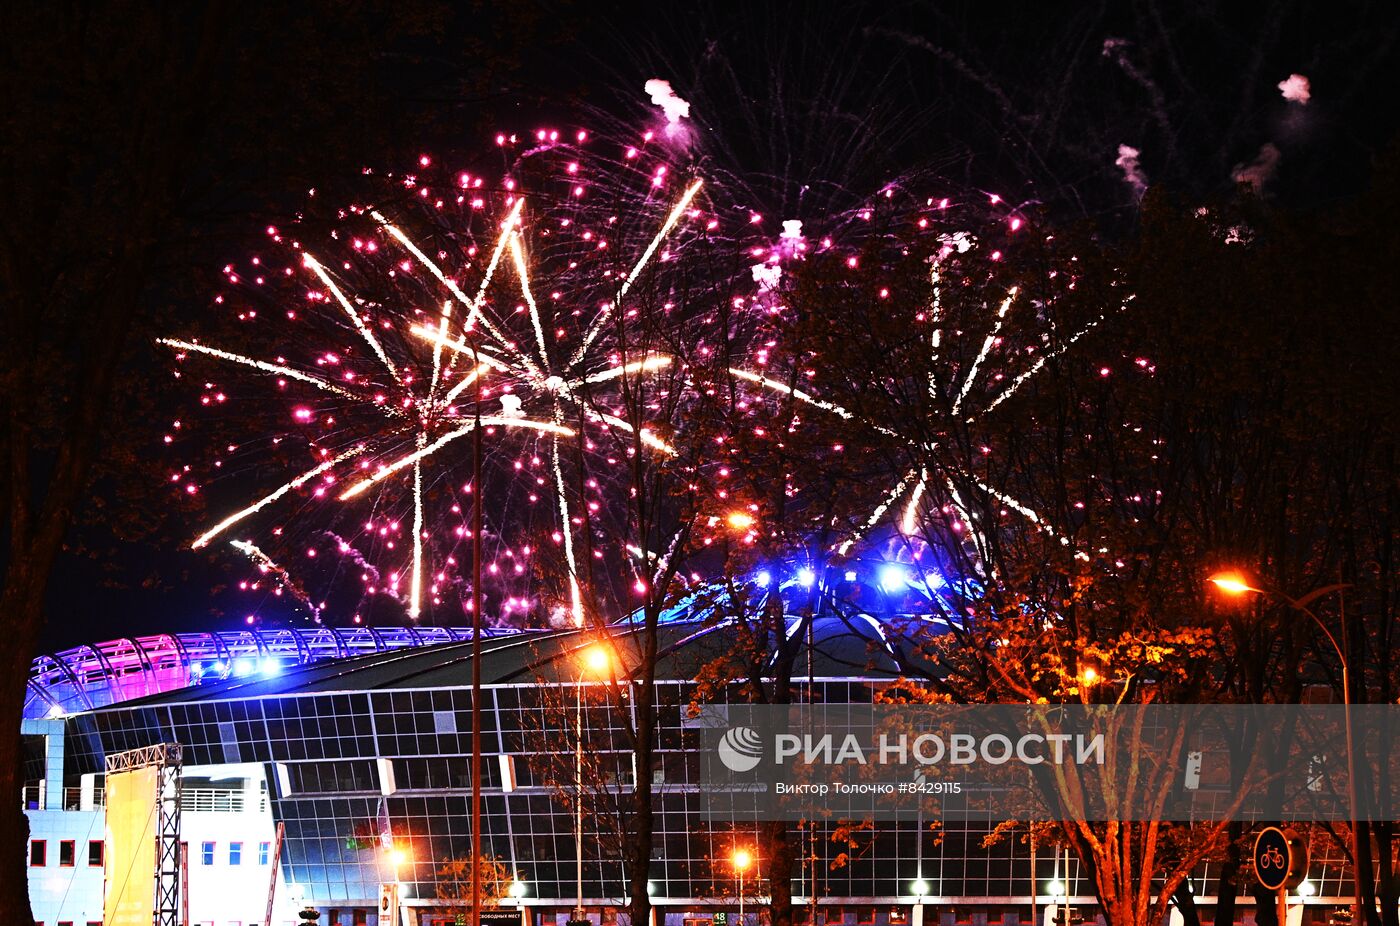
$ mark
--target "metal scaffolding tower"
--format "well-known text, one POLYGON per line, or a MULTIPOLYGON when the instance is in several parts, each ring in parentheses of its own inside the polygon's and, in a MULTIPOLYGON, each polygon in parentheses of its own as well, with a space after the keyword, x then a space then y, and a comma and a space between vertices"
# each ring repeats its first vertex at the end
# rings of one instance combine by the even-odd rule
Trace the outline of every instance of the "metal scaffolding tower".
POLYGON ((181 746, 177 743, 164 743, 109 755, 106 759, 105 768, 107 774, 130 771, 149 766, 156 767, 156 820, 155 889, 153 926, 181 926, 180 888, 181 882, 181 808, 182 762, 181 746))

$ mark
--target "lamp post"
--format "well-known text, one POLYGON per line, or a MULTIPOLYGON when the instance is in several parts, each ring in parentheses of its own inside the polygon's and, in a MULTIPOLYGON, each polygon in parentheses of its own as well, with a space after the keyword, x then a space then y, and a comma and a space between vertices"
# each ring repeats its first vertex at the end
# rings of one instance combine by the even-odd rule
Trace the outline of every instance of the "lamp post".
POLYGON ((1360 864, 1360 840, 1358 826, 1358 806, 1351 702, 1349 662, 1344 649, 1329 628, 1307 605, 1333 592, 1340 592, 1350 587, 1350 583, 1336 583, 1316 589, 1300 598, 1294 598, 1277 590, 1254 586, 1239 572, 1222 572, 1210 577, 1209 581, 1225 594, 1237 597, 1249 594, 1259 594, 1272 598, 1305 615, 1320 629, 1337 654, 1341 666, 1350 822, 1354 882, 1353 925, 1359 926, 1362 906, 1362 876, 1360 864))
POLYGON ((576 903, 570 923, 584 926, 588 923, 583 903, 583 757, 584 753, 583 700, 583 690, 586 675, 602 676, 610 669, 612 660, 610 652, 604 645, 595 643, 584 648, 579 655, 580 673, 576 690, 576 735, 575 768, 576 804, 575 825, 576 857, 576 903))
POLYGON ((738 881, 738 914, 739 926, 744 926, 744 881, 745 873, 753 861, 752 853, 746 848, 736 848, 731 855, 731 861, 737 873, 738 881))
MULTIPOLYGON (((931 889, 929 884, 922 875, 920 861, 920 868, 915 880, 910 885, 910 890, 914 898, 913 916, 910 921, 911 926, 923 926, 924 906, 931 889)), ((922 841, 922 834, 919 839, 922 841)))

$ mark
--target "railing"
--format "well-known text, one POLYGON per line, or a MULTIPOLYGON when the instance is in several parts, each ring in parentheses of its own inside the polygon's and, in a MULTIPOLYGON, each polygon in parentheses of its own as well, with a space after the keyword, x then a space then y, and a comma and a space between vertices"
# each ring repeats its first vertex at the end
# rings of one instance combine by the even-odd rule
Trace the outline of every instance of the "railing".
POLYGON ((245 798, 243 790, 202 788, 183 788, 181 796, 181 808, 183 812, 219 812, 242 813, 245 807, 245 798))
MULTIPOLYGON (((21 808, 25 810, 46 810, 46 785, 38 783, 23 786, 21 796, 21 808)), ((62 793, 62 811, 77 811, 85 809, 83 802, 83 789, 79 787, 64 787, 62 793)), ((88 809, 98 809, 105 806, 105 789, 95 787, 92 791, 91 805, 88 809)))

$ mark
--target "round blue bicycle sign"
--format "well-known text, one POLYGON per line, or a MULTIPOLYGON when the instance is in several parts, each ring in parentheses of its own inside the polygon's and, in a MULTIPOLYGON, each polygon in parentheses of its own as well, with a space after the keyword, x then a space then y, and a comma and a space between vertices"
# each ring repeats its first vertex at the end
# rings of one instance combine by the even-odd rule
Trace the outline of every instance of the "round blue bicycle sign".
POLYGON ((1260 884, 1268 890, 1275 891, 1296 886, 1306 877, 1308 862, 1306 844, 1292 831, 1285 831, 1277 827, 1267 827, 1258 834, 1253 851, 1253 859, 1256 876, 1260 884))

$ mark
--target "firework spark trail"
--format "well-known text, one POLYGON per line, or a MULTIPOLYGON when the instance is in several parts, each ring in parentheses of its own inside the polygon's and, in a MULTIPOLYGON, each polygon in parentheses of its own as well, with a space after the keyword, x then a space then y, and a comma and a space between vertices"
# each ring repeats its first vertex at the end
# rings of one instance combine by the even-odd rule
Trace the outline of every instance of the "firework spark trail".
MULTIPOLYGON (((1042 356, 1028 369, 1011 380, 1006 389, 983 409, 980 414, 986 414, 1008 399, 1023 384, 1037 373, 1051 360, 1061 355, 1071 348, 1079 339, 1094 329, 1109 316, 1105 313, 1087 324, 1084 328, 1074 334, 1059 348, 1042 356)), ((1134 297, 1130 295, 1118 309, 1118 311, 1125 311, 1134 297)))
POLYGON ((264 508, 268 505, 346 460, 363 452, 363 448, 357 446, 312 468, 265 496, 260 500, 229 516, 201 535, 192 543, 191 548, 198 549, 206 545, 215 537, 233 525, 264 508))
POLYGON ((931 398, 938 398, 939 392, 937 370, 940 359, 942 328, 942 308, 941 271, 936 259, 933 264, 930 281, 932 285, 931 320, 933 327, 931 335, 931 361, 928 379, 928 393, 931 398))
MULTIPOLYGON (((585 409, 587 415, 594 420, 599 420, 609 425, 614 426, 628 433, 635 433, 636 429, 628 422, 616 416, 590 409, 585 409)), ((640 442, 673 457, 676 453, 674 448, 645 428, 642 428, 639 435, 640 442)))
POLYGON ((696 180, 686 191, 673 208, 661 228, 644 251, 619 289, 612 303, 604 306, 586 333, 582 342, 569 361, 569 366, 576 366, 583 358, 602 329, 613 308, 620 308, 621 302, 663 241, 673 229, 702 185, 702 181, 696 180))
POLYGON ((575 626, 583 627, 584 614, 580 584, 578 578, 578 570, 574 552, 571 522, 558 444, 558 439, 556 435, 551 442, 552 466, 560 517, 566 564, 569 575, 571 602, 575 626))
MULTIPOLYGON (((466 329, 472 329, 477 321, 481 322, 487 333, 501 345, 508 347, 509 339, 491 323, 482 311, 486 295, 502 256, 514 235, 514 227, 518 222, 525 202, 523 197, 518 197, 510 213, 502 225, 502 230, 482 278, 476 297, 468 298, 455 281, 444 274, 440 267, 412 242, 410 238, 376 211, 371 212, 372 217, 408 250, 410 254, 450 291, 468 310, 462 326, 466 329)), ((447 338, 447 330, 445 326, 441 329, 443 338, 447 338)), ((451 346, 445 340, 442 346, 451 346)))
POLYGON ((385 352, 379 341, 365 324, 360 315, 334 282, 321 264, 310 253, 304 253, 303 258, 304 262, 318 277, 329 290, 347 314, 362 337, 381 361, 397 383, 402 386, 403 382, 396 367, 385 352))
MULTIPOLYGON (((331 382, 283 365, 270 363, 227 351, 177 339, 159 338, 156 343, 180 350, 199 353, 247 366, 265 372, 280 375, 306 383, 324 391, 357 401, 361 401, 362 397, 331 382)), ((391 412, 396 410, 386 409, 391 412)))
MULTIPOLYGON (((1000 491, 973 477, 973 483, 992 497, 1016 511, 1051 537, 1057 539, 1062 546, 1070 546, 1070 540, 1067 536, 1061 535, 1034 510, 1020 502, 1012 496, 1000 491)), ((1075 558, 1087 561, 1089 557, 1084 551, 1075 552, 1075 558)))
POLYGON ((410 333, 430 342, 437 343, 455 353, 469 355, 475 360, 500 372, 511 372, 511 367, 503 360, 483 350, 479 350, 464 341, 453 339, 440 329, 416 324, 410 326, 410 333))
MULTIPOLYGON (((339 500, 346 501, 357 496, 373 485, 394 474, 429 457, 448 444, 471 433, 476 425, 470 421, 464 426, 440 436, 431 443, 426 443, 413 452, 379 469, 372 475, 355 484, 340 495, 339 500)), ((565 436, 573 436, 575 432, 570 428, 552 423, 523 418, 500 416, 483 416, 480 420, 483 426, 520 427, 565 436)))
POLYGON ((910 470, 881 501, 856 533, 841 543, 837 549, 838 555, 845 555, 848 551, 864 534, 878 523, 885 513, 903 494, 907 489, 911 481, 917 476, 919 472, 910 470))
POLYGON ((833 413, 846 420, 853 420, 855 416, 843 407, 818 399, 808 393, 793 388, 786 384, 740 368, 729 368, 729 374, 783 394, 789 395, 803 402, 823 410, 833 413))
POLYGON ((648 354, 643 360, 617 366, 583 378, 580 382, 588 384, 598 384, 618 377, 640 372, 651 372, 668 366, 672 361, 671 357, 658 354, 648 354))
POLYGON ((522 243, 518 234, 512 234, 510 238, 510 249, 522 294, 527 304, 539 352, 541 367, 549 367, 549 355, 539 309, 530 286, 529 275, 522 243))
POLYGON ((288 571, 277 563, 255 544, 245 540, 232 540, 230 545, 258 564, 261 571, 275 575, 282 586, 297 600, 307 607, 315 623, 321 623, 321 609, 311 600, 310 596, 293 581, 288 571))
MULTIPOLYGON (((423 498, 422 456, 413 462, 413 492, 414 510, 412 554, 413 558, 413 567, 410 582, 410 597, 407 611, 410 619, 417 619, 421 606, 424 515, 423 498)), ((420 431, 417 436, 418 451, 421 453, 426 444, 427 437, 426 432, 420 431)))
POLYGON ((973 387, 981 365, 986 359, 996 342, 1004 323, 1005 318, 1017 294, 1017 289, 1013 287, 1001 304, 996 316, 996 320, 991 332, 987 335, 977 356, 971 366, 952 408, 952 412, 955 416, 960 412, 961 406, 973 387))
POLYGON ((900 532, 906 535, 910 535, 914 533, 917 527, 918 506, 926 490, 928 475, 927 468, 920 471, 919 479, 910 495, 901 519, 900 532))

